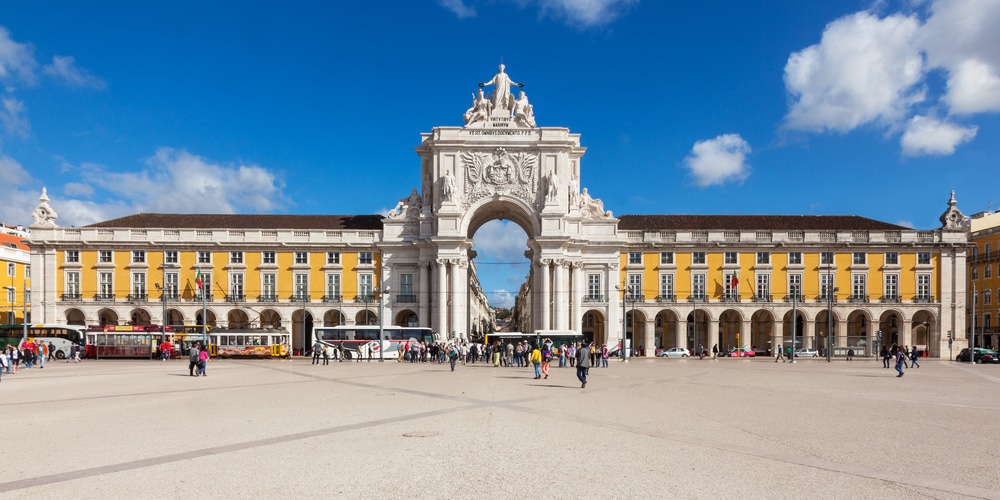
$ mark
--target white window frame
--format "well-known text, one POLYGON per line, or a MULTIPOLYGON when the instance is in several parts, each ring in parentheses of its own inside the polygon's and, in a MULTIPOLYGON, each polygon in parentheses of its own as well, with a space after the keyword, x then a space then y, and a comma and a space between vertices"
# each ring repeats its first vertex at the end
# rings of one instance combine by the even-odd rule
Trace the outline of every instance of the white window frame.
POLYGON ((660 265, 670 265, 674 264, 674 252, 660 252, 660 265))
POLYGON ((80 254, 79 250, 65 250, 65 263, 80 263, 80 254))
POLYGON ((833 265, 834 261, 835 261, 835 257, 833 252, 820 252, 820 265, 833 265))
POLYGON ((114 296, 114 273, 110 271, 102 271, 98 273, 98 285, 99 295, 106 298, 114 296))
POLYGON ((698 300, 707 300, 707 275, 704 273, 692 273, 691 278, 691 293, 692 297, 698 300))
POLYGON ((66 294, 81 297, 81 275, 79 271, 68 271, 66 274, 66 294))
POLYGON ((895 273, 888 273, 884 275, 884 296, 890 299, 899 299, 899 275, 895 273))
POLYGON ((802 265, 802 252, 788 252, 788 263, 794 265, 802 265))
POLYGON ((760 265, 765 265, 771 263, 770 258, 770 252, 756 252, 756 263, 760 265))
POLYGON ((179 273, 173 272, 168 272, 164 274, 165 282, 164 292, 168 298, 176 299, 179 298, 179 273))
POLYGON ((132 250, 131 255, 131 263, 146 263, 146 252, 143 250, 132 250))
POLYGON ((706 252, 692 252, 692 264, 703 265, 707 263, 707 259, 706 252))
POLYGON ((261 254, 262 264, 276 264, 276 253, 273 251, 262 251, 261 254))
MULTIPOLYGON (((398 296, 403 297, 401 298, 415 299, 415 295, 413 290, 414 280, 413 274, 409 273, 401 273, 399 280, 399 289, 398 296)), ((415 303, 415 300, 411 301, 415 303)))
POLYGON ((675 300, 674 293, 675 295, 674 284, 674 273, 661 273, 659 281, 659 295, 662 300, 668 300, 672 301, 675 300))
POLYGON ((179 256, 178 251, 174 250, 170 250, 168 251, 164 251, 164 262, 168 264, 177 264, 179 261, 179 256))
POLYGON ((787 285, 788 295, 790 296, 794 295, 796 301, 801 301, 804 297, 802 287, 802 279, 803 277, 801 273, 789 273, 787 276, 787 285))
POLYGON ((740 279, 737 273, 733 272, 725 272, 723 277, 724 293, 724 299, 735 299, 739 297, 739 281, 740 279), (732 283, 734 275, 737 277, 737 286, 735 289, 732 287, 732 283))
POLYGON ((836 274, 832 273, 821 272, 819 276, 820 286, 820 298, 824 300, 829 300, 834 288, 833 284, 836 282, 836 274))
POLYGON ((261 293, 262 297, 265 297, 265 300, 277 300, 277 274, 273 272, 263 272, 261 275, 261 284, 262 282, 261 293))
POLYGON ((296 300, 304 301, 309 299, 309 275, 306 273, 295 273, 293 278, 294 282, 294 296, 296 300))
POLYGON ((197 254, 197 264, 212 264, 212 252, 208 251, 202 251, 198 250, 196 256, 197 254))
POLYGON ((739 252, 724 252, 724 264, 731 265, 739 265, 739 252))
POLYGON ((245 300, 245 274, 241 271, 233 271, 229 273, 229 293, 230 297, 243 297, 238 300, 245 300))
POLYGON ((325 293, 329 300, 333 300, 334 298, 341 299, 341 273, 327 273, 326 280, 325 293))
POLYGON ((362 273, 358 275, 358 289, 357 293, 362 299, 366 297, 373 297, 374 293, 374 283, 373 274, 367 273, 362 273))
POLYGON ((852 273, 851 286, 852 297, 859 298, 867 295, 867 273, 852 273))
POLYGON ((293 255, 294 255, 294 259, 293 264, 309 264, 309 253, 304 251, 295 251, 293 255))
POLYGON ((327 252, 327 264, 335 265, 340 263, 340 252, 327 252))
POLYGON ((131 294, 135 297, 145 297, 147 293, 146 280, 146 272, 133 272, 131 278, 131 294))
POLYGON ((867 254, 864 252, 853 252, 852 257, 852 265, 867 265, 867 254))
POLYGON ((917 252, 917 265, 930 265, 932 259, 931 252, 917 252))
POLYGON ((229 251, 229 264, 244 264, 244 251, 229 251))
POLYGON ((917 274, 917 299, 928 300, 931 298, 931 274, 927 273, 917 274))
POLYGON ((114 253, 110 250, 98 250, 98 263, 113 263, 113 257, 114 253))
POLYGON ((641 302, 645 299, 642 295, 643 288, 642 283, 642 273, 630 273, 628 276, 627 291, 626 297, 629 302, 635 301, 641 302))
POLYGON ((898 252, 885 252, 885 261, 886 265, 899 265, 899 256, 898 252))
POLYGON ((630 251, 628 254, 628 264, 632 265, 635 264, 642 265, 642 252, 634 252, 630 251))
POLYGON ((770 285, 770 273, 755 273, 755 284, 756 296, 761 299, 770 298, 771 294, 770 285))
POLYGON ((602 278, 600 273, 589 273, 587 276, 587 297, 593 300, 599 300, 603 297, 602 290, 602 278))
POLYGON ((373 252, 358 252, 358 258, 359 264, 364 265, 373 265, 374 261, 373 256, 373 252))

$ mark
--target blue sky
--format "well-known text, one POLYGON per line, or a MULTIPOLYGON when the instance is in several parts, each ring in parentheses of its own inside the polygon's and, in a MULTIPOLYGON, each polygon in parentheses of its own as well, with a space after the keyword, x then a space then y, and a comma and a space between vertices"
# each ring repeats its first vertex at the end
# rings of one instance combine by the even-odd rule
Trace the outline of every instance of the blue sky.
MULTIPOLYGON (((616 214, 855 214, 925 230, 937 227, 952 188, 965 214, 1000 208, 994 184, 1000 147, 1000 2, 993 0, 804 1, 464 0, 376 2, 95 2, 37 2, 7 2, 0 14, 0 182, 6 202, 0 212, 3 223, 25 225, 44 185, 62 226, 81 225, 138 212, 353 214, 384 213, 419 184, 420 166, 414 147, 435 126, 459 126, 477 82, 489 80, 501 59, 513 79, 525 83, 539 126, 569 127, 586 145, 581 184, 616 214)), ((475 236, 481 282, 495 304, 507 304, 526 274, 524 233, 516 226, 495 221, 475 236)))

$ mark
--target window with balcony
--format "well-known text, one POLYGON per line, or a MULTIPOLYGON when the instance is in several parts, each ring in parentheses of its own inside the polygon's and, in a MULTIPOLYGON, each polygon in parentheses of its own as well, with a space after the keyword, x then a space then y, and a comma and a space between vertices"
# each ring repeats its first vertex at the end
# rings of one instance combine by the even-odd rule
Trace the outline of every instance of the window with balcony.
POLYGON ((794 273, 787 275, 789 301, 802 301, 804 298, 802 288, 802 274, 794 273))
MULTIPOLYGON (((244 273, 240 272, 231 272, 229 278, 230 282, 229 287, 228 301, 241 302, 245 301, 244 273)), ((242 251, 238 253, 242 255, 242 251)))
POLYGON ((164 273, 165 282, 165 286, 163 290, 164 298, 166 300, 175 300, 179 299, 179 274, 175 272, 164 273))
POLYGON ((884 274, 884 289, 883 302, 893 302, 891 303, 899 302, 899 274, 884 274))
POLYGON ((132 283, 130 300, 137 301, 143 301, 147 300, 146 279, 146 273, 132 273, 132 283))
POLYGON ((584 301, 591 302, 600 302, 604 300, 602 295, 601 280, 601 275, 596 273, 587 274, 587 294, 584 301))
POLYGON ((209 272, 202 272, 200 277, 202 284, 201 288, 196 290, 196 298, 199 300, 212 301, 212 274, 209 272))
POLYGON ((770 274, 766 273, 757 273, 755 276, 755 293, 754 300, 760 302, 771 302, 770 281, 770 274))
POLYGON ((113 272, 100 272, 98 275, 98 293, 97 300, 114 300, 113 276, 113 272))
POLYGON ((399 292, 395 295, 398 302, 404 302, 413 303, 417 302, 417 299, 413 289, 413 274, 401 274, 399 282, 400 284, 399 292))
POLYGON ((833 293, 833 284, 835 281, 835 274, 829 273, 822 273, 819 275, 820 287, 820 294, 819 299, 824 301, 831 300, 833 293))
POLYGON ((80 263, 79 250, 65 250, 65 263, 80 263))
POLYGON ((276 273, 262 273, 261 278, 261 292, 260 301, 271 302, 277 301, 276 273))
POLYGON ((703 301, 707 300, 706 291, 706 275, 703 273, 695 273, 691 275, 692 283, 692 288, 691 299, 694 301, 703 301))
POLYGON ((294 294, 293 299, 296 301, 308 301, 309 299, 308 274, 302 273, 298 273, 294 275, 294 294))
POLYGON ((917 274, 917 293, 916 298, 917 302, 932 302, 931 289, 931 274, 917 274))
POLYGON ((357 293, 358 295, 357 302, 371 302, 373 299, 373 274, 360 274, 358 277, 358 289, 357 293))
POLYGON ((669 273, 660 274, 659 287, 659 293, 658 300, 662 302, 671 302, 675 301, 674 288, 674 275, 669 273))
POLYGON ((867 275, 865 274, 856 273, 852 275, 852 289, 851 302, 868 302, 867 289, 867 275))
POLYGON ((65 293, 63 297, 64 300, 82 300, 81 289, 81 277, 80 272, 74 271, 66 272, 66 286, 65 293))
POLYGON ((640 302, 644 300, 644 297, 642 283, 642 275, 638 273, 628 274, 628 279, 626 300, 630 302, 640 302))
POLYGON ((739 288, 739 278, 737 274, 733 273, 725 273, 723 277, 724 290, 723 291, 723 301, 740 301, 739 288))

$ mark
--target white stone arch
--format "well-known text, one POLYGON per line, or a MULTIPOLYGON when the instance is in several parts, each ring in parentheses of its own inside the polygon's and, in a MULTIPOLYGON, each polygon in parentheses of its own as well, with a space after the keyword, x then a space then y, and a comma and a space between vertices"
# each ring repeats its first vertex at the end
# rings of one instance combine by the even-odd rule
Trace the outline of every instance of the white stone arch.
POLYGON ((465 212, 462 218, 459 232, 471 239, 477 230, 488 222, 495 220, 509 220, 515 223, 524 230, 529 240, 536 238, 540 235, 539 225, 539 217, 536 209, 520 199, 506 196, 497 196, 478 201, 470 206, 469 210, 465 212))

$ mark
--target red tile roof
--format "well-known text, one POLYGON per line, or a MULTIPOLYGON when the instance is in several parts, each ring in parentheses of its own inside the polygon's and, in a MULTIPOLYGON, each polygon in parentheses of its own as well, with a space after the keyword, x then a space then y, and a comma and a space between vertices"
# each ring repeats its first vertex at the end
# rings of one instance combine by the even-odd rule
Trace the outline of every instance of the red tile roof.
POLYGON ((886 230, 895 231, 912 229, 906 227, 858 216, 822 215, 621 215, 618 226, 620 230, 778 230, 886 230))
POLYGON ((92 228, 174 228, 207 229, 219 228, 228 229, 296 229, 337 230, 351 229, 356 230, 381 230, 383 217, 379 215, 277 215, 255 214, 171 214, 139 213, 116 219, 101 222, 85 226, 92 228))

